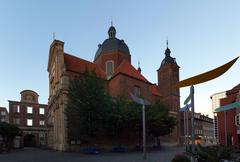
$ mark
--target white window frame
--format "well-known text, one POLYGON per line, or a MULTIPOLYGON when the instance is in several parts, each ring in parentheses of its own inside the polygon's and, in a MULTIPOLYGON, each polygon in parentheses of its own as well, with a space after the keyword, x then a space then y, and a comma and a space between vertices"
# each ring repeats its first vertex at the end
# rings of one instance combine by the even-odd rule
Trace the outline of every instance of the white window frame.
POLYGON ((40 115, 44 115, 45 113, 45 108, 40 107, 39 109, 39 113, 40 115), (41 112, 41 110, 42 110, 42 111, 41 112))
POLYGON ((27 126, 33 126, 33 119, 27 119, 27 126))
POLYGON ((32 106, 27 106, 27 112, 28 114, 33 114, 33 107, 32 106), (30 108, 31 108, 31 109, 30 108), (31 110, 31 111, 30 110, 31 110))

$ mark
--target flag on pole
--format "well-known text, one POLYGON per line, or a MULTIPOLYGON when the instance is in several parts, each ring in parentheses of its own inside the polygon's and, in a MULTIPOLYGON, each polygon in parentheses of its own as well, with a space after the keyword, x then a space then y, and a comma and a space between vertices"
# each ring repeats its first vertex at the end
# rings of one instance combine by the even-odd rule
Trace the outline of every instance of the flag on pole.
POLYGON ((188 105, 187 104, 191 99, 191 92, 184 102, 184 105, 188 105))

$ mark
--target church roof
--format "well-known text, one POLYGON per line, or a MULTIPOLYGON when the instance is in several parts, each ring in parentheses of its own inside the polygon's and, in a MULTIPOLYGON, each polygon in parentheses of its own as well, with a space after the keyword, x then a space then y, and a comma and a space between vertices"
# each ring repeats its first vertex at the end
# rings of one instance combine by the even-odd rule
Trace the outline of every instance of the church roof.
MULTIPOLYGON (((84 72, 86 68, 90 71, 95 71, 97 75, 105 79, 106 77, 106 73, 96 64, 69 54, 64 53, 64 61, 66 68, 67 71, 70 71, 78 73, 84 73, 84 72)), ((152 95, 157 96, 162 96, 159 91, 157 85, 153 84, 150 82, 136 69, 126 60, 123 60, 123 61, 118 67, 115 71, 111 79, 115 77, 120 74, 122 74, 135 79, 142 81, 146 83, 151 84, 150 89, 152 95)))
POLYGON ((123 41, 125 40, 119 40, 119 39, 115 37, 116 33, 116 31, 115 27, 111 26, 108 31, 109 38, 104 41, 103 43, 98 45, 98 49, 95 55, 94 60, 96 60, 100 55, 108 53, 114 51, 119 51, 125 54, 130 55, 129 49, 125 42, 123 41))
POLYGON ((91 71, 95 71, 98 77, 99 76, 103 78, 106 78, 106 74, 105 73, 98 65, 83 59, 70 55, 65 53, 64 56, 64 60, 66 68, 66 70, 78 73, 85 73, 83 72, 87 69, 86 68, 91 72, 91 71))
POLYGON ((141 81, 152 84, 153 83, 151 83, 138 71, 128 62, 128 61, 124 60, 122 62, 115 71, 112 77, 113 78, 119 74, 123 74, 134 78, 141 81))
POLYGON ((159 87, 155 84, 151 86, 151 89, 152 95, 157 96, 162 96, 159 91, 158 88, 159 87))
POLYGON ((166 64, 177 64, 176 61, 176 59, 170 56, 171 52, 171 51, 167 46, 167 49, 165 51, 165 57, 162 61, 161 66, 162 66, 166 64))

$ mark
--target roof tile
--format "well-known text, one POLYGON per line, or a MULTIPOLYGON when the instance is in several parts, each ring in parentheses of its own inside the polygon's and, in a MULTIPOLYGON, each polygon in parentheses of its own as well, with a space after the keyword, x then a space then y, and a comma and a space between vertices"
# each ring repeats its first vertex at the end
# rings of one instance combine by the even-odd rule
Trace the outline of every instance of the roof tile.
POLYGON ((124 60, 115 71, 112 78, 121 73, 132 77, 137 79, 151 84, 142 74, 138 71, 126 60, 124 60))
POLYGON ((158 86, 154 84, 154 85, 151 86, 151 91, 152 95, 157 96, 162 96, 159 91, 157 87, 158 86))
POLYGON ((93 63, 83 59, 70 55, 65 53, 64 56, 64 60, 66 68, 68 71, 72 71, 78 73, 84 73, 84 72, 86 68, 90 71, 95 71, 98 77, 99 76, 103 78, 106 78, 106 75, 104 71, 97 65, 93 63))

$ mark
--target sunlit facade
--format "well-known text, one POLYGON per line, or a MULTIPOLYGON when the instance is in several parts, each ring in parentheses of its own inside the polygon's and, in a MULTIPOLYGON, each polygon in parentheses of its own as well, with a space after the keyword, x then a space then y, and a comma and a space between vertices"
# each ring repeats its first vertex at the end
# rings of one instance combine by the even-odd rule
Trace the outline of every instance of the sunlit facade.
POLYGON ((223 92, 216 93, 212 95, 211 94, 212 104, 212 110, 214 118, 214 137, 217 142, 218 142, 218 129, 217 116, 214 112, 216 108, 220 107, 220 99, 224 98, 226 97, 226 93, 225 91, 223 92))

